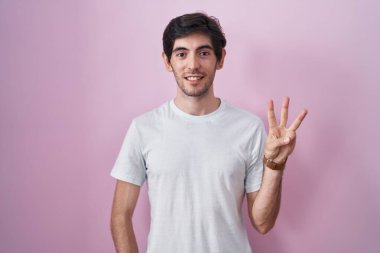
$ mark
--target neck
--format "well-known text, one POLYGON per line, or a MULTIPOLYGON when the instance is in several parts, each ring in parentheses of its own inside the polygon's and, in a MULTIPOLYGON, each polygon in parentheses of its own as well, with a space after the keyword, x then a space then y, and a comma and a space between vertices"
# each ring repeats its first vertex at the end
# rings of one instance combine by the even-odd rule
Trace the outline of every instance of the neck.
POLYGON ((174 102, 177 107, 183 111, 189 114, 197 116, 205 115, 217 110, 220 105, 221 101, 220 98, 215 97, 212 93, 210 96, 193 97, 182 94, 176 94, 178 95, 174 98, 174 102))

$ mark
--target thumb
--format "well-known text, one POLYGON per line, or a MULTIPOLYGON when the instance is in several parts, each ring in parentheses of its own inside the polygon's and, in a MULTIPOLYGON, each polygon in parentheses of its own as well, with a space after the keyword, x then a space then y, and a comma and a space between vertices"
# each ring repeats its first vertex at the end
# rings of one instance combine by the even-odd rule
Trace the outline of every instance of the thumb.
POLYGON ((290 141, 291 140, 290 136, 287 136, 277 139, 279 147, 280 146, 287 145, 290 141))
POLYGON ((274 137, 275 139, 275 143, 277 144, 274 144, 278 147, 286 145, 290 143, 292 139, 296 138, 295 137, 292 133, 288 133, 283 137, 278 138, 274 137))

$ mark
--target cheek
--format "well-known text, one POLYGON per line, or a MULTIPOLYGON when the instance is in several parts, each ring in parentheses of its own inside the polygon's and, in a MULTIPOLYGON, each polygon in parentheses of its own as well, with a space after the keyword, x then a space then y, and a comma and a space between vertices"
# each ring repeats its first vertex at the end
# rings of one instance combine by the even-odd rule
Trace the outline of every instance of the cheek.
POLYGON ((173 71, 172 71, 174 75, 177 80, 182 79, 181 74, 182 73, 179 73, 177 69, 173 69, 173 71))
POLYGON ((181 65, 177 64, 172 64, 171 67, 173 72, 174 72, 178 75, 180 75, 182 71, 182 69, 181 65))

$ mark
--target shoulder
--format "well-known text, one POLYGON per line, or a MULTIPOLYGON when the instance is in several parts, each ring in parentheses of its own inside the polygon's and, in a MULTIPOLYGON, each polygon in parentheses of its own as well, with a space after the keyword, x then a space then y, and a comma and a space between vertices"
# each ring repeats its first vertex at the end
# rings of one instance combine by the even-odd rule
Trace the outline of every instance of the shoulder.
POLYGON ((132 124, 134 124, 136 128, 142 128, 156 126, 154 125, 160 124, 161 121, 166 118, 169 113, 169 101, 167 101, 155 108, 143 113, 138 116, 133 118, 132 120, 132 124))
POLYGON ((245 126, 259 128, 263 128, 264 126, 262 119, 258 116, 252 112, 242 108, 233 105, 229 102, 224 100, 226 114, 229 120, 229 121, 244 125, 245 126))

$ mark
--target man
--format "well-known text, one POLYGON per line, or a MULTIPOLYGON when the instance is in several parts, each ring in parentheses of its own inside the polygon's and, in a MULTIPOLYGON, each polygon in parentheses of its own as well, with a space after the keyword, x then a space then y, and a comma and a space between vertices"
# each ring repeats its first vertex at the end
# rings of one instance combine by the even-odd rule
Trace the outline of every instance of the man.
POLYGON ((141 186, 146 179, 151 207, 151 222, 147 253, 249 253, 251 250, 242 218, 241 207, 245 195, 247 196, 249 217, 253 226, 261 233, 266 234, 274 225, 280 208, 281 182, 285 163, 295 147, 296 131, 308 111, 302 111, 290 127, 286 128, 288 114, 289 98, 285 98, 282 105, 280 124, 277 124, 272 100, 268 104, 269 137, 266 138, 264 126, 258 117, 244 110, 234 107, 224 100, 214 96, 213 83, 215 72, 222 68, 226 53, 225 49, 226 41, 218 21, 201 13, 185 14, 170 21, 163 34, 163 58, 166 68, 173 73, 177 83, 177 92, 176 97, 153 110, 133 119, 123 143, 121 150, 111 173, 117 180, 112 210, 111 225, 113 238, 117 252, 139 252, 132 224, 132 217, 141 186))

